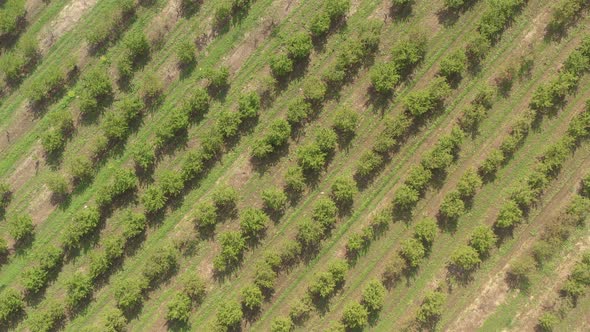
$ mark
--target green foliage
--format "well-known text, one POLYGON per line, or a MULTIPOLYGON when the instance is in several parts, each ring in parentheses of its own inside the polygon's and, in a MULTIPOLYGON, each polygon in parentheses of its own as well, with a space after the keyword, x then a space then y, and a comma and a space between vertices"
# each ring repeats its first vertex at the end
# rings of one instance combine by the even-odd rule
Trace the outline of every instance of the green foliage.
POLYGON ((310 104, 302 98, 296 98, 288 105, 287 116, 287 120, 290 124, 295 125, 300 124, 311 115, 312 111, 310 104))
POLYGON ((19 214, 9 219, 8 224, 8 232, 13 239, 17 242, 21 241, 29 237, 33 234, 34 227, 31 216, 27 214, 19 214))
POLYGON ((407 266, 414 269, 418 267, 424 257, 425 257, 426 251, 421 241, 413 238, 411 239, 407 239, 401 243, 400 255, 405 259, 407 266))
POLYGON ((142 273, 148 283, 160 282, 164 278, 176 268, 178 264, 178 250, 174 247, 170 245, 164 245, 148 257, 143 266, 142 273))
POLYGON ((255 240, 260 238, 264 232, 269 222, 269 217, 261 210, 253 207, 249 207, 244 209, 241 214, 240 219, 240 229, 245 239, 255 240))
POLYGON ((572 73, 575 75, 579 75, 587 71, 590 67, 590 58, 584 55, 581 50, 577 49, 572 51, 568 57, 564 62, 563 67, 563 71, 572 73))
POLYGON ((347 242, 346 246, 347 256, 354 258, 355 258, 359 255, 360 251, 368 245, 368 240, 370 239, 366 239, 361 233, 355 233, 350 236, 347 242))
POLYGON ((303 172, 303 168, 299 166, 293 166, 287 169, 285 176, 286 188, 294 192, 298 193, 302 192, 305 188, 305 178, 303 172))
POLYGON ((163 89, 163 84, 161 80, 159 75, 154 72, 148 71, 150 72, 145 73, 139 85, 139 93, 147 104, 154 104, 158 100, 162 93, 163 89))
POLYGON ((538 324, 537 324, 540 330, 544 332, 549 332, 553 331, 555 327, 558 323, 559 322, 559 318, 553 314, 548 312, 545 312, 540 316, 538 320, 538 324))
POLYGON ((475 194, 476 190, 482 186, 482 181, 480 177, 474 169, 470 169, 464 173, 459 180, 457 186, 457 190, 459 194, 463 199, 472 197, 475 194))
POLYGON ((394 196, 393 203, 394 207, 398 210, 404 212, 408 212, 412 210, 415 206, 420 198, 420 193, 415 189, 408 185, 404 184, 396 191, 394 196))
POLYGON ((352 205, 353 201, 353 197, 356 192, 356 188, 354 180, 350 177, 346 176, 339 176, 333 183, 331 187, 331 196, 336 204, 342 207, 346 207, 352 205))
POLYGON ((262 191, 262 198, 265 209, 275 212, 282 212, 285 208, 287 204, 288 200, 287 196, 284 192, 279 189, 275 188, 269 188, 271 189, 266 189, 262 191))
POLYGON ((500 167, 504 162, 505 158, 503 152, 499 149, 494 149, 488 156, 480 166, 478 170, 484 176, 490 176, 495 174, 500 167))
POLYGON ((475 34, 468 42, 465 48, 465 53, 467 57, 470 64, 478 64, 485 56, 488 52, 491 47, 491 41, 485 36, 479 34, 475 34))
POLYGON ((128 122, 124 115, 118 112, 108 112, 105 116, 101 126, 105 136, 109 141, 115 141, 124 139, 128 134, 129 129, 128 122))
POLYGON ((61 69, 55 68, 51 68, 33 81, 26 93, 29 100, 32 104, 42 104, 51 100, 64 89, 65 76, 61 69))
POLYGON ((368 177, 376 172, 383 165, 384 161, 383 157, 379 154, 373 151, 367 151, 361 155, 357 164, 356 173, 357 174, 362 177, 368 177))
POLYGON ((4 80, 10 82, 14 82, 20 80, 23 74, 24 69, 27 63, 27 59, 20 54, 16 51, 7 51, 0 59, 0 71, 4 76, 4 80))
POLYGON ((207 75, 208 81, 208 85, 210 88, 218 90, 226 88, 228 85, 229 73, 229 69, 226 67, 218 67, 220 68, 210 70, 207 75))
POLYGON ((23 295, 13 288, 6 288, 0 295, 0 322, 7 323, 20 312, 25 308, 25 304, 24 300, 23 295))
POLYGON ((451 82, 460 79, 462 74, 465 70, 467 65, 467 57, 465 53, 464 49, 458 49, 441 60, 440 69, 440 75, 444 77, 447 81, 451 82))
POLYGON ((530 280, 530 275, 535 268, 535 263, 532 257, 528 255, 520 258, 512 263, 507 273, 507 276, 510 281, 511 286, 518 288, 527 288, 530 280))
POLYGON ((238 112, 242 120, 256 118, 261 108, 261 104, 260 97, 257 92, 254 91, 250 92, 241 94, 238 100, 238 112))
POLYGON ((221 304, 220 303, 216 316, 216 321, 219 327, 227 331, 236 329, 240 324, 243 317, 243 313, 241 307, 239 303, 235 301, 227 301, 221 304))
POLYGON ((286 120, 278 119, 273 121, 270 125, 269 132, 260 139, 255 142, 252 152, 252 155, 257 158, 264 158, 275 152, 277 148, 281 147, 287 143, 291 133, 291 126, 286 120))
POLYGON ((205 283, 203 279, 197 275, 190 274, 181 280, 183 294, 187 295, 191 300, 196 301, 201 301, 204 297, 206 293, 206 287, 205 283))
POLYGON ((398 72, 398 68, 394 62, 385 62, 383 63, 379 63, 372 67, 370 73, 370 77, 373 89, 377 92, 383 94, 390 94, 400 81, 401 77, 398 72))
POLYGON ((52 113, 50 116, 51 128, 43 133, 41 142, 45 152, 51 154, 63 150, 68 136, 73 132, 74 126, 72 116, 69 111, 61 111, 63 112, 52 113))
POLYGON ((55 269, 62 261, 64 253, 61 248, 49 246, 42 249, 36 258, 38 263, 32 266, 30 266, 23 272, 22 279, 22 284, 27 294, 34 294, 39 292, 42 288, 46 286, 49 277, 49 273, 55 270, 55 269))
POLYGON ((112 94, 112 85, 106 69, 100 66, 95 67, 87 70, 80 80, 80 85, 79 96, 78 94, 80 112, 84 114, 88 114, 99 110, 103 104, 104 99, 110 98, 112 94))
POLYGON ((386 290, 382 283, 377 280, 371 280, 363 290, 362 295, 361 304, 366 308, 369 313, 376 313, 382 309, 384 300, 385 300, 386 290))
POLYGON ((297 150, 297 163, 304 171, 309 172, 316 172, 320 171, 326 162, 327 155, 321 149, 317 144, 313 143, 301 146, 297 150))
POLYGON ((219 211, 224 211, 226 212, 234 210, 238 199, 238 192, 234 188, 227 186, 220 186, 213 192, 212 197, 213 202, 218 210, 219 211))
POLYGON ((334 114, 333 119, 333 127, 337 133, 347 139, 352 137, 355 135, 355 131, 358 124, 358 116, 356 112, 347 107, 338 109, 334 114))
POLYGON ((114 284, 114 296, 116 301, 117 307, 123 311, 129 311, 138 306, 142 302, 143 298, 143 292, 147 287, 148 282, 144 279, 140 277, 132 277, 120 280, 114 284))
POLYGON ((415 117, 418 117, 431 112, 435 110, 443 101, 447 97, 451 90, 444 78, 435 78, 426 89, 411 92, 404 100, 404 104, 408 113, 415 117))
POLYGON ((453 10, 457 10, 461 8, 465 5, 465 0, 444 0, 444 6, 449 9, 453 10))
POLYGON ((94 207, 87 207, 77 212, 70 223, 66 226, 63 241, 65 246, 75 248, 79 247, 83 238, 93 232, 98 227, 100 220, 100 213, 98 209, 94 207))
POLYGON ((478 125, 485 117, 487 113, 487 109, 480 105, 474 105, 472 104, 465 108, 459 120, 459 124, 463 130, 475 132, 478 125))
POLYGON ((246 243, 244 238, 240 232, 232 231, 224 232, 219 236, 219 240, 221 247, 221 252, 214 260, 213 265, 216 271, 222 273, 227 272, 236 266, 242 259, 243 252, 246 248, 246 243))
POLYGON ((312 76, 306 80, 303 84, 303 93, 305 100, 311 103, 315 103, 316 104, 322 101, 326 95, 327 89, 326 83, 316 76, 312 76))
POLYGON ((107 207, 117 198, 133 190, 137 187, 138 180, 133 170, 121 168, 115 170, 114 174, 112 179, 101 187, 98 189, 97 194, 96 201, 99 207, 107 207))
POLYGON ((360 304, 356 302, 351 302, 346 305, 343 312, 342 321, 346 328, 351 329, 362 329, 368 322, 368 314, 367 310, 360 304))
POLYGON ((405 135, 406 135, 408 130, 413 123, 413 119, 405 113, 401 113, 396 116, 387 117, 385 120, 385 128, 377 138, 377 141, 374 146, 373 149, 376 153, 387 154, 393 147, 397 145, 399 140, 405 135))
POLYGON ((229 2, 220 2, 219 6, 216 7, 214 15, 214 21, 216 26, 219 27, 224 27, 230 22, 232 14, 232 10, 231 3, 229 2))
POLYGON ((207 93, 203 88, 197 88, 191 92, 186 100, 184 100, 181 107, 184 112, 190 116, 199 116, 203 115, 208 112, 210 105, 209 97, 207 93))
POLYGON ((578 296, 585 292, 587 287, 590 286, 590 253, 586 252, 582 257, 581 261, 576 263, 571 273, 568 277, 568 284, 570 284, 570 287, 566 287, 565 292, 569 295, 575 299, 578 296), (580 290, 576 293, 571 290, 575 288, 580 290))
POLYGON ((465 205, 459 192, 457 191, 450 191, 444 198, 441 204, 440 209, 440 214, 444 217, 450 220, 455 220, 465 213, 465 205))
POLYGON ((475 228, 471 236, 469 243, 470 246, 479 253, 480 256, 484 256, 488 254, 489 250, 496 244, 497 238, 493 231, 488 227, 482 225, 475 228))
POLYGON ((577 195, 575 195, 572 200, 570 204, 566 207, 566 217, 572 224, 577 225, 582 225, 587 217, 590 213, 590 201, 588 197, 584 197, 577 195))
POLYGON ((145 229, 147 225, 147 220, 145 215, 139 213, 133 212, 130 210, 126 210, 123 215, 121 222, 123 226, 123 234, 124 238, 129 239, 133 238, 138 235, 142 233, 145 229))
POLYGON ((255 312, 259 311, 264 299, 262 292, 257 285, 250 285, 241 290, 241 295, 242 301, 242 306, 251 312, 255 312))
POLYGON ((0 212, 4 212, 4 211, 8 206, 11 200, 12 195, 12 191, 7 183, 3 181, 0 181, 0 212))
POLYGON ((120 76, 124 78, 129 78, 132 74, 139 60, 146 57, 149 53, 149 43, 144 33, 140 30, 133 30, 126 35, 122 42, 122 46, 123 48, 117 62, 117 66, 120 76))
POLYGON ((392 61, 402 76, 406 76, 410 71, 424 59, 426 52, 426 38, 421 35, 416 36, 412 36, 395 44, 391 51, 392 61))
MULTIPOLYGON (((9 253, 8 244, 7 242, 4 238, 0 238, 0 260, 2 260, 6 258, 6 255, 7 257, 9 253)), ((0 320, 1 322, 1 318, 0 320)))
MULTIPOLYGON (((264 292, 269 293, 274 290, 277 274, 273 269, 271 265, 265 262, 261 264, 258 264, 256 268, 254 280, 254 284, 264 292)), ((280 256, 279 259, 279 265, 280 263, 280 256)))
POLYGON ((69 192, 69 184, 67 179, 61 174, 57 172, 52 172, 46 178, 45 182, 50 191, 55 195, 62 197, 66 196, 69 192))
POLYGON ((66 317, 64 308, 61 302, 56 302, 55 300, 47 304, 45 308, 32 314, 29 319, 28 324, 30 331, 39 332, 48 332, 54 330, 58 324, 60 324, 66 317))
POLYGON ((445 294, 439 291, 431 291, 426 294, 424 299, 417 313, 417 321, 422 324, 430 324, 438 320, 442 314, 444 303, 446 300, 445 294))
POLYGON ((153 167, 156 159, 155 152, 149 144, 144 141, 139 141, 133 145, 131 149, 131 154, 134 162, 136 166, 145 171, 153 167))
POLYGON ((408 177, 404 183, 410 187, 414 189, 419 192, 421 192, 425 189, 432 178, 432 171, 421 164, 412 168, 408 177))
POLYGON ((189 318, 191 312, 192 304, 191 298, 187 295, 181 292, 177 292, 171 301, 167 304, 166 318, 168 321, 187 322, 189 318))
POLYGON ((199 229, 204 230, 210 230, 216 225, 218 216, 217 214, 217 210, 216 206, 212 203, 208 202, 203 202, 196 205, 195 210, 193 214, 193 220, 195 224, 199 229))
POLYGON ((346 15, 351 5, 350 0, 327 0, 325 3, 325 12, 329 15, 332 20, 336 20, 346 15))
POLYGON ((574 22, 582 10, 588 4, 581 0, 564 0, 557 2, 554 7, 552 13, 551 19, 548 25, 548 30, 558 32, 564 30, 566 27, 574 22))
POLYGON ((286 54, 282 53, 276 53, 271 56, 269 61, 271 72, 274 77, 279 79, 287 76, 292 73, 294 64, 292 59, 286 54))
POLYGON ((451 165, 457 153, 464 136, 463 132, 459 127, 454 127, 450 134, 442 137, 435 146, 424 158, 421 163, 425 167, 433 171, 437 170, 439 171, 443 171, 451 165))
POLYGON ((328 271, 316 274, 314 279, 308 289, 309 292, 312 296, 321 298, 325 300, 332 296, 338 287, 340 287, 344 281, 344 275, 348 268, 345 262, 341 261, 336 261, 328 265, 328 271))
POLYGON ((242 120, 239 113, 225 110, 220 113, 218 120, 217 127, 220 133, 223 138, 228 138, 235 137, 239 133, 239 129, 242 122, 242 120))
POLYGON ((155 213, 163 209, 167 201, 163 191, 161 187, 155 184, 149 185, 141 197, 141 201, 147 213, 155 213))
POLYGON ((320 223, 312 221, 308 219, 304 219, 298 222, 297 229, 297 233, 296 237, 298 242, 300 243, 302 247, 308 249, 312 249, 316 248, 323 237, 324 227, 320 223))
POLYGON ((188 114, 181 109, 176 108, 172 110, 170 115, 157 127, 155 137, 156 135, 155 143, 156 147, 161 147, 171 142, 181 133, 186 131, 190 123, 188 114))
POLYGON ((325 35, 330 29, 332 22, 330 16, 324 12, 319 13, 311 19, 311 23, 309 28, 311 32, 314 37, 321 37, 325 35))
POLYGON ((3 39, 6 37, 17 34, 20 21, 24 19, 27 12, 24 1, 7 1, 0 9, 0 38, 3 39))
POLYGON ((334 201, 326 197, 322 197, 317 200, 313 208, 312 213, 312 220, 321 225, 325 229, 329 229, 335 224, 338 211, 338 209, 334 201))
POLYGON ((438 230, 437 225, 435 220, 431 218, 425 218, 416 224, 414 231, 414 237, 422 243, 425 248, 429 248, 432 244, 436 235, 438 230))
POLYGON ((290 332, 293 328, 293 324, 292 320, 288 317, 277 317, 272 320, 270 331, 273 332, 290 332))
POLYGON ((165 170, 160 173, 159 179, 159 183, 163 193, 165 197, 169 198, 170 197, 174 197, 180 194, 184 187, 184 183, 183 179, 182 174, 176 171, 169 170, 165 170))
POLYGON ((78 156, 73 159, 70 163, 69 168, 70 173, 75 180, 80 182, 87 181, 93 177, 94 171, 93 166, 91 160, 87 157, 82 156, 78 156))
POLYGON ((86 299, 91 295, 93 287, 93 282, 90 276, 84 274, 80 272, 76 272, 66 284, 67 293, 66 302, 68 308, 75 309, 79 305, 86 299))
POLYGON ((290 36, 286 43, 287 45, 287 50, 290 58, 297 60, 301 60, 307 58, 311 52, 313 46, 312 42, 311 37, 308 33, 304 32, 297 32, 290 36))
POLYGON ((205 156, 202 150, 200 151, 189 151, 185 156, 182 162, 181 169, 181 176, 184 183, 188 182, 201 175, 205 168, 204 161, 205 163, 205 156))
POLYGON ((578 73, 562 72, 559 76, 548 82, 538 87, 533 94, 531 101, 529 105, 533 110, 543 113, 545 113, 556 108, 564 100, 566 96, 572 92, 577 85, 578 79, 578 73))
POLYGON ((308 297, 301 298, 295 299, 295 303, 291 307, 291 311, 290 309, 289 316, 293 322, 301 322, 308 316, 312 309, 312 307, 308 297))
POLYGON ((179 43, 176 50, 176 55, 181 66, 187 66, 194 63, 196 58, 196 48, 193 42, 186 40, 179 43))
POLYGON ((491 2, 490 8, 485 11, 478 24, 478 29, 481 35, 490 41, 496 41, 504 30, 507 25, 514 17, 525 3, 525 0, 500 0, 491 2))
POLYGON ((124 332, 127 324, 127 320, 121 311, 117 308, 110 308, 105 313, 102 320, 105 331, 110 332, 124 332))
POLYGON ((301 254, 302 250, 302 246, 299 241, 293 240, 288 240, 284 245, 282 251, 280 252, 281 262, 286 265, 289 265, 295 263, 301 254))
POLYGON ((499 228, 504 229, 510 228, 523 221, 523 213, 517 204, 517 203, 512 200, 508 200, 500 210, 499 214, 496 221, 495 226, 499 228))
POLYGON ((322 127, 317 130, 315 134, 315 143, 318 147, 323 153, 328 154, 334 151, 337 145, 338 137, 336 133, 332 129, 328 128, 324 128, 322 127))
POLYGON ((469 246, 463 245, 456 249, 451 258, 451 263, 462 272, 466 273, 474 270, 481 262, 478 251, 469 246))

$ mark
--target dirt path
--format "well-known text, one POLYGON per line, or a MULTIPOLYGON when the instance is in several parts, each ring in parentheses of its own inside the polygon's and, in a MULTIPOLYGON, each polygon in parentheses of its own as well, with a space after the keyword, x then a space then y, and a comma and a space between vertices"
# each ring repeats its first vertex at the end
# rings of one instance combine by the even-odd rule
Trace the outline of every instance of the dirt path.
POLYGON ((38 15, 41 10, 45 7, 45 2, 47 1, 41 0, 27 0, 25 3, 26 16, 26 20, 29 21, 31 20, 38 15))
POLYGON ((57 18, 54 19, 50 24, 46 25, 39 34, 39 47, 43 55, 45 55, 54 43, 63 35, 74 27, 80 20, 97 2, 97 0, 74 0, 62 9, 57 18))
POLYGON ((9 147, 27 132, 32 128, 35 123, 35 119, 31 112, 26 111, 26 108, 23 104, 20 109, 16 111, 16 119, 12 122, 15 124, 8 128, 4 128, 0 136, 0 154, 6 151, 9 147))
POLYGON ((39 170, 44 166, 44 160, 41 146, 36 146, 28 156, 18 165, 13 173, 9 176, 7 181, 11 187, 12 191, 15 192, 19 190, 22 186, 25 183, 31 178, 35 176, 39 170))

